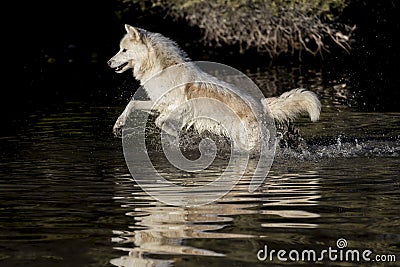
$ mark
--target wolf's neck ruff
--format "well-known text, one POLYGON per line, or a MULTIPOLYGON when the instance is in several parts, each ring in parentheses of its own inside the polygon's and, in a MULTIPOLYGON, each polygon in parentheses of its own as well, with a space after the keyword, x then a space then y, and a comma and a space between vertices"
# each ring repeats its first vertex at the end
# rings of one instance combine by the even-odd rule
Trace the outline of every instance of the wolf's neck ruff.
MULTIPOLYGON (((191 61, 190 60, 185 52, 172 40, 158 33, 149 32, 143 29, 138 28, 137 30, 140 37, 140 41, 147 47, 148 51, 148 55, 140 64, 140 68, 134 68, 133 72, 135 77, 140 81, 143 86, 146 82, 159 72, 169 67, 187 62, 191 61)), ((132 29, 129 28, 129 32, 126 34, 130 37, 134 34, 132 29)))

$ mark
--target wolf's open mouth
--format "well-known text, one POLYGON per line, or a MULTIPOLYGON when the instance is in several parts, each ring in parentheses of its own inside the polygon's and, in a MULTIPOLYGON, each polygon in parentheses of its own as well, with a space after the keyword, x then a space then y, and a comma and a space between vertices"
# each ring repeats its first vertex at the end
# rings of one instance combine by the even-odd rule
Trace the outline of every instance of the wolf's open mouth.
POLYGON ((128 63, 129 62, 126 62, 122 64, 117 67, 115 67, 115 71, 117 71, 117 72, 122 70, 128 63))

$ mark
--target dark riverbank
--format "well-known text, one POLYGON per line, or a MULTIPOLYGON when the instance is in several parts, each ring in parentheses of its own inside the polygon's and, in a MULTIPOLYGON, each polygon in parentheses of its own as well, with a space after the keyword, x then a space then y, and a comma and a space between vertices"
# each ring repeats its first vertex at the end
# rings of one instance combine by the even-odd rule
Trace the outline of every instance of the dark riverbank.
POLYGON ((400 30, 400 23, 397 18, 398 5, 394 2, 376 3, 372 1, 356 1, 345 9, 342 18, 345 23, 358 25, 354 37, 353 49, 350 54, 334 48, 331 54, 325 54, 323 58, 306 55, 300 63, 297 58, 283 57, 272 60, 266 55, 261 55, 252 50, 240 55, 236 47, 208 48, 202 45, 199 41, 201 34, 199 30, 189 26, 183 21, 174 21, 163 14, 144 14, 138 9, 132 9, 127 12, 118 12, 122 7, 113 1, 105 2, 84 1, 86 2, 62 1, 46 3, 29 2, 11 9, 15 14, 12 25, 22 25, 10 27, 10 39, 6 62, 13 66, 7 70, 13 70, 6 78, 11 78, 12 87, 6 89, 2 104, 4 117, 10 119, 18 113, 28 112, 30 106, 48 106, 78 99, 98 103, 117 104, 124 103, 129 94, 128 89, 137 86, 136 81, 128 75, 117 75, 108 69, 105 62, 118 50, 118 42, 124 32, 122 24, 127 23, 165 34, 178 42, 193 60, 206 60, 225 63, 241 70, 271 65, 314 66, 321 68, 334 79, 343 79, 359 91, 353 93, 358 99, 358 109, 366 111, 399 111, 398 105, 400 80, 398 73, 400 55, 399 50, 400 46, 396 36, 400 30))

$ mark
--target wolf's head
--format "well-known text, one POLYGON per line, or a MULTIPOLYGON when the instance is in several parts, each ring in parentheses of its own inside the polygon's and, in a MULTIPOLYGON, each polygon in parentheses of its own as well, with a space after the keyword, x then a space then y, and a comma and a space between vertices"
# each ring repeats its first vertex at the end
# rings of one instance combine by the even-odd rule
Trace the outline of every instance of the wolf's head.
POLYGON ((129 69, 133 68, 136 77, 140 74, 144 74, 144 72, 159 71, 172 65, 181 63, 189 60, 186 55, 186 53, 181 50, 175 42, 164 36, 158 33, 154 33, 125 24, 126 33, 120 42, 120 49, 117 54, 112 57, 107 63, 112 68, 118 73, 122 73, 129 69))
POLYGON ((114 69, 116 73, 121 73, 135 66, 135 64, 140 64, 147 56, 148 52, 148 48, 142 40, 142 30, 131 26, 127 24, 125 24, 126 33, 120 42, 120 49, 116 55, 115 55, 107 62, 110 67, 114 69))

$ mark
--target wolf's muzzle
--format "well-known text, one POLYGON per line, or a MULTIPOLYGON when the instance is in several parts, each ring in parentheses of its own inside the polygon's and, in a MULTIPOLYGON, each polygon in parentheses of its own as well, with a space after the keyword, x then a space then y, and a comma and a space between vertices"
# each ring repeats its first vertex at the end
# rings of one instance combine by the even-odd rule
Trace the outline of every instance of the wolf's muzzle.
POLYGON ((126 66, 130 63, 126 62, 125 62, 117 66, 115 66, 115 61, 111 59, 111 61, 110 59, 107 63, 109 67, 113 69, 117 72, 122 72, 122 71, 124 68, 126 66))

